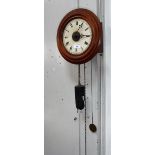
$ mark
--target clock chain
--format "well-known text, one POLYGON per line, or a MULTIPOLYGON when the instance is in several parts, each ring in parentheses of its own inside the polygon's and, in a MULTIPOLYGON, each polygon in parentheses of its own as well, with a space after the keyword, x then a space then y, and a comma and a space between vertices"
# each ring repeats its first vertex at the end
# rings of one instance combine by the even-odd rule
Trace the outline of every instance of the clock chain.
POLYGON ((78 84, 81 85, 81 81, 80 83, 81 79, 80 68, 80 64, 78 64, 78 84))
POLYGON ((78 85, 75 86, 75 98, 77 111, 80 110, 84 109, 84 108, 85 100, 84 102, 85 94, 85 86, 83 85, 81 85, 81 80, 80 69, 80 65, 78 65, 78 85))

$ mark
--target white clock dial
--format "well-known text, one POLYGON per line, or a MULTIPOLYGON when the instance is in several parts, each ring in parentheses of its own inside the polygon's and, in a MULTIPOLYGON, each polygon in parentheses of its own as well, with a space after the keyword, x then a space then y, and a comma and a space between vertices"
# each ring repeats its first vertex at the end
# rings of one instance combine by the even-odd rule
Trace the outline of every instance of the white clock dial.
POLYGON ((90 26, 85 20, 78 18, 70 21, 66 26, 64 30, 63 37, 63 43, 65 47, 68 52, 74 55, 79 55, 85 52, 91 43, 92 39, 92 31, 90 26))

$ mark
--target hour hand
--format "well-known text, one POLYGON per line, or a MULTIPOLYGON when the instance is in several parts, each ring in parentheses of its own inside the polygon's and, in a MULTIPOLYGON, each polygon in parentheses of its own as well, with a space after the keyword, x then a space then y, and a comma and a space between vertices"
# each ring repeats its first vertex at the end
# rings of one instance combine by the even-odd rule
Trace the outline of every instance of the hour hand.
POLYGON ((81 38, 84 37, 90 37, 90 35, 85 35, 81 34, 81 38))

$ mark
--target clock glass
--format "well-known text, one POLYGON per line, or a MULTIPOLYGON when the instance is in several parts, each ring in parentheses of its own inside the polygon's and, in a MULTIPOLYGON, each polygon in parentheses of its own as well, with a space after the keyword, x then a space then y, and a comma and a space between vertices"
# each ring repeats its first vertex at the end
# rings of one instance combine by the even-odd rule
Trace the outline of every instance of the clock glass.
POLYGON ((66 26, 63 33, 63 43, 65 48, 70 54, 77 55, 83 54, 88 48, 91 43, 92 39, 92 31, 90 26, 85 20, 78 18, 70 21, 66 26))

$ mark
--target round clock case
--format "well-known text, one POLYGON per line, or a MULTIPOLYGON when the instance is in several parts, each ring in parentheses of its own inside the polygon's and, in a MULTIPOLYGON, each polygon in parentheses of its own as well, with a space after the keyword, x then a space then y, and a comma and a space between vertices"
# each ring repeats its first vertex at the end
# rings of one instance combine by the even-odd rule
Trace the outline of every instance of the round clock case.
MULTIPOLYGON (((79 8, 81 9, 76 9, 68 13, 62 20, 58 28, 57 35, 57 42, 58 48, 62 56, 69 62, 75 64, 82 64, 87 62, 93 58, 99 51, 101 46, 102 28, 101 24, 97 16, 92 12, 86 9, 85 9, 79 8), (65 29, 68 23, 75 19, 80 19, 86 22, 90 26, 91 30, 91 34, 92 36, 90 44, 89 43, 88 47, 83 53, 77 54, 70 53, 66 48, 63 40, 65 29)), ((75 31, 73 35, 75 35, 76 31, 75 31)))

